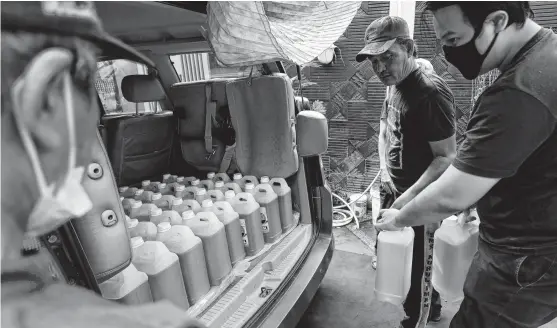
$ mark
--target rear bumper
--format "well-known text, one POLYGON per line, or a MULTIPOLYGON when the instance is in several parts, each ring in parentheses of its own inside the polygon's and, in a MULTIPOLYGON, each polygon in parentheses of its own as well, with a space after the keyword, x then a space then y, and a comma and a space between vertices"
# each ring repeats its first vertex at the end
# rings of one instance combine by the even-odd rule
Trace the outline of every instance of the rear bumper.
POLYGON ((324 234, 322 231, 316 239, 301 268, 283 294, 276 302, 265 318, 261 321, 258 327, 271 328, 282 327, 287 328, 291 328, 295 327, 308 307, 321 283, 327 271, 333 255, 334 245, 334 240, 332 234, 324 234))

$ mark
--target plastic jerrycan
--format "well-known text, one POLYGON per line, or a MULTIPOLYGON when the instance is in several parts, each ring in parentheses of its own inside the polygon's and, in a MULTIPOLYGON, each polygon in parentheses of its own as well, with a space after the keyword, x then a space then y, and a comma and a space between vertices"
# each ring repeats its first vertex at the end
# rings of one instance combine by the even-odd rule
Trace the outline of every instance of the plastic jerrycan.
POLYGON ((182 198, 182 199, 186 200, 187 199, 192 199, 192 200, 196 199, 196 195, 199 188, 194 186, 189 186, 184 189, 184 194, 182 198))
POLYGON ((375 296, 379 301, 391 303, 397 305, 403 304, 410 289, 414 233, 413 228, 405 228, 400 231, 383 231, 378 234, 377 263, 377 269, 375 285, 375 296))
POLYGON ((242 181, 243 175, 240 173, 235 173, 233 176, 233 180, 231 181, 235 183, 243 189, 243 186, 242 181))
POLYGON ((158 184, 155 191, 158 192, 163 195, 172 195, 172 190, 170 186, 166 183, 163 182, 163 183, 158 184))
POLYGON ((172 195, 163 195, 158 199, 154 200, 153 203, 155 205, 159 208, 163 210, 168 210, 171 208, 172 204, 172 201, 176 198, 172 195))
POLYGON ((213 201, 209 199, 207 199, 203 201, 202 206, 202 212, 212 212, 213 205, 213 201))
POLYGON ((219 190, 220 191, 224 194, 228 189, 225 187, 225 183, 223 181, 217 180, 215 183, 215 190, 219 190))
POLYGON ((235 212, 231 204, 225 201, 217 201, 212 208, 213 213, 215 213, 218 219, 224 224, 227 240, 231 263, 234 265, 245 258, 246 254, 242 237, 242 228, 240 224, 238 213, 235 212))
POLYGON ((239 214, 239 218, 242 229, 242 235, 245 249, 248 256, 251 256, 256 254, 263 249, 265 243, 264 240, 262 226, 260 216, 260 207, 251 194, 247 193, 238 193, 232 201, 232 205, 235 211, 239 214))
POLYGON ((126 215, 130 215, 129 214, 132 208, 132 206, 136 201, 135 199, 131 198, 123 198, 125 199, 121 200, 122 206, 126 215))
POLYGON ((171 208, 171 210, 173 210, 179 213, 180 215, 185 211, 189 209, 190 209, 188 205, 184 203, 184 201, 180 198, 176 198, 175 200, 174 198, 171 208))
POLYGON ((145 221, 141 222, 138 222, 137 226, 135 228, 135 232, 137 236, 141 237, 146 241, 152 241, 156 240, 157 228, 155 224, 151 222, 145 221))
POLYGON ((219 181, 223 181, 221 182, 226 183, 230 181, 230 177, 225 173, 217 173, 215 176, 214 180, 215 182, 219 181))
POLYGON ((249 176, 244 176, 241 180, 241 184, 239 185, 243 188, 245 188, 246 184, 250 183, 256 186, 259 184, 257 177, 248 175, 249 176))
POLYGON ((198 180, 196 177, 185 177, 183 180, 182 184, 184 184, 186 186, 191 186, 193 181, 198 180))
POLYGON ((135 187, 121 187, 120 186, 119 191, 120 196, 122 196, 126 198, 134 198, 135 194, 135 192, 139 189, 135 187))
POLYGON ((159 224, 163 222, 168 222, 171 224, 181 224, 182 218, 181 220, 181 215, 175 211, 171 210, 162 211, 164 210, 160 209, 161 208, 154 210, 151 213, 150 220, 153 224, 157 226, 159 224))
POLYGON ((210 190, 206 193, 208 194, 208 199, 212 200, 213 202, 220 201, 224 200, 224 194, 221 190, 213 189, 215 190, 210 190))
POLYGON ((209 190, 213 190, 215 186, 213 181, 209 179, 204 180, 200 181, 200 186, 206 190, 209 191, 209 190))
POLYGON ((225 195, 224 200, 232 205, 232 203, 235 197, 236 193, 232 190, 227 190, 225 193, 225 195))
POLYGON ((196 199, 198 203, 202 204, 204 200, 208 199, 209 197, 207 193, 207 190, 203 188, 199 188, 196 193, 196 199))
POLYGON ((129 236, 131 238, 138 236, 139 236, 138 230, 137 229, 139 221, 137 219, 133 219, 129 218, 130 217, 126 215, 126 222, 128 230, 129 236))
POLYGON ((141 201, 142 199, 142 193, 146 190, 142 189, 137 189, 135 192, 134 197, 132 197, 136 200, 141 201))
POLYGON ((102 296, 106 299, 129 305, 135 305, 153 302, 147 274, 143 272, 138 271, 136 267, 132 264, 131 264, 115 276, 104 282, 99 284, 102 296))
POLYGON ((140 200, 144 203, 153 203, 153 201, 161 198, 163 196, 159 193, 156 193, 152 191, 144 191, 140 196, 140 200))
POLYGON ((150 287, 154 301, 168 300, 180 308, 187 310, 189 305, 186 289, 185 288, 178 256, 168 250, 168 248, 161 241, 145 241, 140 237, 134 237, 131 241, 133 255, 132 262, 138 270, 147 274, 150 287))
POLYGON ((185 223, 193 232, 197 236, 202 240, 203 246, 208 272, 210 284, 213 286, 219 286, 222 281, 230 272, 232 268, 230 258, 224 225, 219 220, 213 212, 201 212, 196 214, 194 218, 185 221, 185 223))
POLYGON ((187 210, 190 210, 196 213, 200 212, 202 209, 201 205, 195 200, 191 200, 187 199, 189 200, 184 200, 183 202, 187 208, 187 210))
POLYGON ((464 223, 463 217, 461 220, 455 216, 451 216, 443 221, 442 225, 435 233, 434 238, 432 284, 443 299, 449 302, 457 302, 463 299, 463 289, 465 280, 470 266, 478 247, 479 220, 475 220, 469 223, 464 223))
POLYGON ((150 213, 151 215, 151 210, 153 210, 157 209, 156 205, 152 204, 144 204, 140 201, 135 201, 137 202, 133 203, 129 214, 130 218, 134 219, 134 218, 139 220, 140 221, 149 221, 150 213))
POLYGON ((207 174, 207 179, 213 181, 215 180, 216 174, 215 172, 210 172, 208 173, 207 174))
POLYGON ((255 185, 253 183, 249 182, 248 182, 244 185, 244 189, 246 193, 249 193, 253 195, 255 194, 255 185))
POLYGON ((263 232, 264 234, 264 239, 266 243, 272 243, 279 239, 282 234, 282 229, 280 217, 280 212, 277 195, 270 184, 259 184, 255 190, 254 197, 260 206, 260 214, 263 232))
POLYGON ((231 190, 235 192, 235 194, 239 194, 239 193, 243 192, 243 191, 239 184, 235 182, 227 182, 229 183, 225 183, 225 186, 226 190, 231 190))
POLYGON ((178 255, 183 278, 190 305, 194 304, 206 294, 209 290, 210 286, 203 247, 201 239, 194 234, 189 227, 182 225, 171 227, 167 221, 158 225, 157 241, 163 242, 171 252, 178 255))
POLYGON ((170 174, 168 173, 163 175, 163 179, 162 182, 164 183, 168 183, 166 184, 170 183, 175 182, 175 178, 172 178, 174 177, 170 174))
POLYGON ((269 184, 270 180, 268 176, 262 176, 260 179, 260 184, 269 184))
POLYGON ((278 199, 280 214, 282 229, 285 232, 293 226, 294 222, 293 210, 292 203, 292 196, 291 189, 288 185, 285 179, 281 178, 274 178, 270 180, 270 184, 277 195, 278 199))

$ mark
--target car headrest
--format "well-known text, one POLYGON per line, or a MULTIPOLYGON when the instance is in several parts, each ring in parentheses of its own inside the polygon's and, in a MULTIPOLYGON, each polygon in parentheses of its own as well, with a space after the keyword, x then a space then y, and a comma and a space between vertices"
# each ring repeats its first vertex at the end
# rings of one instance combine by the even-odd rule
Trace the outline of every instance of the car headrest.
POLYGON ((303 157, 320 155, 326 152, 328 147, 328 127, 327 120, 324 115, 316 111, 308 110, 304 110, 297 115, 296 129, 298 150, 298 155, 303 157))
POLYGON ((121 89, 124 97, 127 101, 137 103, 152 102, 164 100, 166 98, 166 94, 158 79, 152 75, 128 75, 123 78, 121 84, 121 89))

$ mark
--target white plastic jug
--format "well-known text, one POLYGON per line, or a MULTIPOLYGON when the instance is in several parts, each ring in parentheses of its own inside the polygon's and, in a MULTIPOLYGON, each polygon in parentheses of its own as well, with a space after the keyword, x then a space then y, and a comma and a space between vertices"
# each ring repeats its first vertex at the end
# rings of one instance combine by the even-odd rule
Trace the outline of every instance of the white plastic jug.
POLYGON ((282 231, 278 198, 271 185, 267 184, 260 184, 254 191, 254 197, 260 206, 260 215, 265 243, 273 243, 280 238, 282 231))
POLYGON ((193 186, 200 188, 202 188, 201 183, 200 185, 200 180, 196 178, 195 180, 190 181, 190 185, 193 186))
POLYGON ((176 177, 175 181, 180 184, 185 185, 185 177, 181 176, 174 176, 176 177))
POLYGON ((163 210, 167 210, 171 209, 172 203, 172 201, 176 198, 172 195, 162 195, 160 199, 157 199, 153 201, 154 206, 155 205, 163 210))
POLYGON ((198 203, 202 204, 204 200, 208 199, 208 197, 207 190, 206 190, 203 188, 199 188, 197 191, 195 200, 196 199, 198 203))
POLYGON ((231 205, 234 199, 236 194, 233 190, 232 190, 227 190, 224 195, 225 197, 225 201, 229 202, 231 205))
POLYGON ((249 182, 244 185, 244 189, 246 193, 249 193, 253 195, 255 194, 255 185, 253 183, 249 182))
POLYGON ((136 201, 135 199, 131 198, 124 198, 121 202, 126 215, 129 215, 131 210, 133 206, 132 206, 136 201))
POLYGON ((151 187, 152 189, 151 181, 149 180, 143 180, 141 183, 141 189, 146 190, 152 190, 151 187))
POLYGON ((455 215, 444 220, 443 224, 435 233, 434 238, 432 284, 443 299, 449 302, 457 302, 463 299, 463 289, 465 280, 470 266, 478 247, 479 220, 475 220, 469 223, 464 223, 464 218, 459 219, 455 215))
POLYGON ((223 181, 217 180, 215 183, 215 190, 219 190, 220 191, 224 194, 228 189, 225 187, 225 183, 223 181))
POLYGON ((203 201, 202 206, 202 211, 205 212, 212 212, 213 203, 211 199, 207 199, 203 201))
POLYGON ((162 197, 162 194, 158 193, 159 192, 148 191, 144 191, 141 195, 140 200, 144 203, 152 203, 162 197))
POLYGON ((250 183, 256 186, 259 184, 257 177, 250 175, 246 176, 244 176, 239 183, 240 187, 245 188, 246 184, 250 183))
POLYGON ((157 209, 157 207, 153 204, 144 204, 140 201, 135 201, 137 202, 133 203, 129 214, 130 218, 134 219, 134 218, 139 220, 140 221, 149 221, 151 211, 157 209))
POLYGON ((171 183, 175 181, 176 180, 175 179, 171 179, 174 177, 170 174, 164 174, 163 177, 163 183, 171 183), (173 181, 171 180, 175 180, 173 181))
POLYGON ((150 221, 156 225, 158 226, 159 224, 163 222, 167 222, 173 225, 181 224, 182 220, 181 215, 177 212, 173 210, 168 210, 162 211, 160 208, 156 216, 151 216, 150 221))
POLYGON ((186 209, 186 210, 190 210, 196 213, 200 212, 202 210, 201 206, 197 201, 192 199, 193 200, 187 199, 189 200, 184 200, 183 202, 187 208, 186 209))
POLYGON ((119 191, 120 196, 122 196, 126 198, 134 198, 135 194, 135 192, 139 189, 135 187, 128 188, 130 187, 121 187, 120 186, 119 191))
POLYGON ((194 234, 202 239, 205 257, 209 276, 209 280, 212 286, 218 286, 231 271, 231 265, 230 258, 224 225, 219 220, 213 212, 200 212, 192 219, 185 221, 186 225, 190 227, 194 234))
POLYGON ((214 181, 216 174, 215 172, 210 172, 208 173, 207 174, 207 179, 213 181, 214 181))
POLYGON ((167 221, 158 225, 157 241, 163 242, 170 251, 178 255, 184 282, 190 305, 194 304, 206 294, 209 290, 210 286, 203 247, 201 239, 194 234, 189 227, 183 225, 171 226, 167 221))
POLYGON ((209 199, 213 201, 213 202, 220 201, 224 200, 224 195, 222 191, 221 190, 213 189, 215 190, 210 190, 207 192, 209 199))
POLYGON ((177 198, 173 200, 173 203, 171 209, 179 213, 180 215, 185 211, 189 209, 189 206, 186 204, 184 202, 181 198, 177 198))
POLYGON ((189 309, 189 304, 179 261, 178 256, 168 250, 164 243, 157 241, 145 241, 140 237, 134 237, 131 241, 133 255, 132 262, 138 270, 147 274, 149 283, 154 301, 169 300, 177 306, 185 310, 189 309))
POLYGON ((377 270, 375 284, 375 296, 379 301, 391 303, 397 305, 402 305, 406 298, 410 287, 414 236, 414 230, 411 228, 405 228, 400 231, 383 231, 378 234, 377 257, 377 270))
POLYGON ((200 181, 200 186, 206 190, 209 191, 214 189, 214 182, 212 180, 208 179, 200 181))
POLYGON ((218 219, 224 224, 227 240, 231 263, 234 265, 239 261, 244 259, 246 255, 242 235, 242 228, 239 219, 239 215, 234 210, 231 204, 225 201, 217 201, 212 208, 213 213, 215 213, 218 219))
POLYGON ((293 210, 292 203, 292 194, 291 189, 288 185, 285 179, 281 178, 274 178, 269 182, 278 197, 279 208, 282 228, 283 231, 286 232, 293 226, 294 222, 293 210))
POLYGON ((135 305, 153 302, 153 299, 148 281, 148 277, 146 273, 138 271, 134 265, 130 263, 124 270, 108 280, 99 284, 102 296, 106 299, 129 305, 135 305))
POLYGON ((243 175, 240 173, 235 173, 233 176, 233 182, 237 184, 239 185, 237 186, 242 186, 241 179, 242 181, 243 175))
POLYGON ((192 199, 192 200, 196 199, 196 195, 199 188, 194 186, 189 186, 184 189, 184 194, 182 198, 182 199, 186 200, 187 199, 192 199))
POLYGON ((162 194, 163 195, 170 195, 172 194, 172 190, 170 186, 166 183, 159 183, 157 187, 155 191, 156 191, 162 194))
POLYGON ((215 182, 218 181, 223 181, 225 183, 230 181, 230 177, 225 173, 217 173, 215 176, 215 182))
POLYGON ((139 234, 137 230, 137 227, 139 222, 137 219, 133 219, 129 218, 130 217, 126 215, 126 221, 129 234, 129 237, 132 238, 138 236, 139 236, 139 234))
POLYGON ((242 188, 235 182, 229 182, 225 184, 225 187, 227 190, 231 190, 235 192, 235 194, 237 194, 243 192, 242 188))
POLYGON ((190 220, 195 218, 195 214, 194 211, 190 210, 183 212, 182 215, 182 225, 187 225, 187 222, 190 220))
POLYGON ((142 201, 142 195, 145 190, 143 189, 138 189, 135 191, 134 198, 134 199, 138 201, 142 201))
POLYGON ((182 182, 183 182, 183 184, 187 186, 191 186, 193 181, 198 180, 196 177, 185 177, 182 182))
POLYGON ((246 193, 238 193, 232 202, 233 209, 239 214, 239 218, 242 229, 242 235, 245 249, 248 256, 251 256, 256 254, 263 249, 265 243, 264 241, 263 230, 260 215, 260 206, 254 198, 252 194, 246 193))
POLYGON ((175 197, 176 198, 181 198, 179 199, 185 198, 186 194, 185 190, 186 188, 185 186, 177 183, 171 186, 172 191, 173 189, 173 194, 175 197))
POLYGON ((152 241, 156 240, 157 228, 155 224, 151 222, 145 221, 141 221, 143 222, 138 222, 137 227, 136 225, 135 229, 137 236, 141 237, 145 240, 148 241, 152 241))

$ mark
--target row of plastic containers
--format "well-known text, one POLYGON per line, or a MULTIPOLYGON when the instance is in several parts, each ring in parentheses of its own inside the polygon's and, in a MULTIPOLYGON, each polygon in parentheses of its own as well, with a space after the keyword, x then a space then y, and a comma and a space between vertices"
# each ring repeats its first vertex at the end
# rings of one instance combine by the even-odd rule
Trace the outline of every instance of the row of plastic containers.
POLYGON ((142 181, 142 188, 120 188, 121 200, 127 216, 128 229, 132 250, 132 264, 122 272, 100 286, 105 298, 128 304, 138 304, 166 299, 186 310, 206 295, 212 286, 219 286, 231 271, 232 266, 246 257, 255 255, 261 251, 266 243, 274 243, 294 225, 291 191, 284 179, 261 177, 261 184, 256 177, 236 174, 232 182, 226 174, 209 174, 206 180, 165 175, 163 182, 142 181))
MULTIPOLYGON (((478 247, 479 219, 466 223, 454 215, 444 220, 440 228, 435 232, 434 237, 433 255, 431 273, 432 284, 443 299, 449 302, 457 302, 462 300, 463 296, 462 291, 467 273, 478 247)), ((411 275, 414 232, 412 228, 406 228, 400 231, 381 231, 378 236, 377 261, 377 274, 375 284, 375 296, 378 300, 399 305, 403 303, 409 291, 411 275)))

